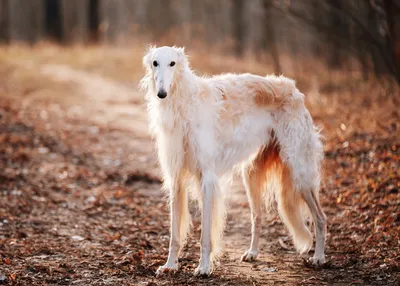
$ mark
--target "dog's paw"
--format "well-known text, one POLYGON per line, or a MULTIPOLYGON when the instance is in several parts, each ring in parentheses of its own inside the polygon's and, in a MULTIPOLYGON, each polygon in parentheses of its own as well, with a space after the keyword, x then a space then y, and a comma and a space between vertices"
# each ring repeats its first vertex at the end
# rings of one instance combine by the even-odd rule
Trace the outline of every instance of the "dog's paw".
POLYGON ((156 272, 156 276, 158 277, 165 273, 172 272, 176 272, 178 269, 178 264, 170 265, 166 264, 164 265, 159 267, 156 272))
POLYGON ((326 266, 325 257, 323 256, 315 256, 314 254, 314 256, 307 259, 303 258, 304 264, 306 267, 315 268, 325 267, 326 266))
POLYGON ((256 259, 258 255, 258 251, 254 250, 250 250, 246 251, 243 255, 242 254, 241 261, 246 262, 252 261, 256 260, 256 259))
POLYGON ((212 274, 212 269, 210 265, 208 264, 206 265, 200 265, 195 269, 194 274, 196 276, 202 276, 206 277, 212 274))
POLYGON ((324 256, 320 256, 320 257, 314 255, 313 257, 309 258, 310 263, 315 266, 320 266, 324 264, 325 264, 325 258, 324 256))

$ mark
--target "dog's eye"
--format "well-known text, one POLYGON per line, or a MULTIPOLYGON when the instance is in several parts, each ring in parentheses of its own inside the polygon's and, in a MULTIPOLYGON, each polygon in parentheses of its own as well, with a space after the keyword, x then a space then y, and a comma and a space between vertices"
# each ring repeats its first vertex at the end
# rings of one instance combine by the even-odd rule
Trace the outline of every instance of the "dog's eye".
POLYGON ((172 67, 176 64, 175 63, 173 60, 170 64, 171 68, 172 67))
POLYGON ((153 61, 153 66, 156 67, 158 66, 158 62, 157 61, 153 61))

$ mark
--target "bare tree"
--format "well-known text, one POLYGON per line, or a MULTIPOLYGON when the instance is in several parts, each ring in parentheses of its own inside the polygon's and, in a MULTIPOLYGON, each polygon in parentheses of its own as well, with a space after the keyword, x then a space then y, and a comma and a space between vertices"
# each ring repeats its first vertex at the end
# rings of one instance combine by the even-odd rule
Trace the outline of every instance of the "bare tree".
POLYGON ((263 0, 263 6, 265 15, 264 16, 263 26, 264 26, 266 32, 263 39, 263 43, 264 49, 268 50, 270 51, 272 60, 273 60, 274 68, 275 73, 281 73, 281 68, 278 49, 277 45, 277 41, 274 28, 273 25, 272 15, 271 11, 273 7, 272 6, 272 0, 263 0))
MULTIPOLYGON (((102 0, 99 6, 101 39, 105 42, 113 42, 128 38, 129 35, 131 35, 131 27, 133 23, 134 12, 133 12, 136 2, 129 0, 102 0)), ((145 2, 146 5, 149 2, 145 2)))
MULTIPOLYGON (((341 54, 343 37, 328 37, 329 44, 328 45, 329 49, 328 58, 328 65, 333 68, 338 68, 341 66, 342 62, 341 54)), ((341 34, 344 34, 346 31, 343 26, 344 26, 342 16, 340 12, 342 7, 341 1, 335 0, 329 0, 329 4, 337 9, 330 9, 328 14, 329 18, 329 26, 333 27, 338 30, 339 30, 341 34)))
POLYGON ((4 42, 8 41, 8 1, 3 0, 3 1, 0 0, 0 42, 4 42))
POLYGON ((244 6, 244 1, 242 0, 233 0, 232 18, 233 26, 233 36, 235 43, 234 51, 237 56, 242 56, 244 52, 245 48, 245 30, 246 32, 243 14, 244 6))
POLYGON ((148 27, 151 32, 156 40, 160 40, 169 30, 175 23, 174 20, 172 8, 172 0, 155 0, 151 1, 148 1, 147 4, 148 27))
MULTIPOLYGON (((384 13, 379 14, 384 15, 384 19, 386 20, 387 33, 385 34, 386 38, 386 43, 390 51, 390 56, 395 66, 396 71, 400 74, 400 3, 392 0, 387 0, 383 2, 383 9, 384 13)), ((371 0, 373 4, 375 2, 371 0)))
POLYGON ((61 4, 62 16, 62 21, 64 40, 67 42, 86 42, 88 39, 88 27, 89 19, 88 21, 89 11, 89 0, 62 0, 61 4))
POLYGON ((89 3, 89 30, 89 41, 96 42, 99 40, 99 29, 100 21, 99 16, 100 12, 99 5, 99 0, 90 0, 89 3))
POLYGON ((32 43, 38 41, 42 37, 44 30, 44 2, 41 0, 32 0, 28 1, 20 0, 12 0, 8 2, 8 36, 11 41, 27 41, 32 43))

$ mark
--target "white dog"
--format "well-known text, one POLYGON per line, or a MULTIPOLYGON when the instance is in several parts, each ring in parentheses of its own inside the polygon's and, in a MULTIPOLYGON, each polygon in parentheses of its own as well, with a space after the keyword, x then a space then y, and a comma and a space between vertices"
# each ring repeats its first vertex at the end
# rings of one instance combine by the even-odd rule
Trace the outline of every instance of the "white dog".
POLYGON ((308 110, 304 106, 303 94, 297 89, 293 80, 284 77, 268 76, 264 77, 250 74, 227 74, 211 77, 199 77, 191 70, 183 48, 169 47, 151 48, 142 60, 147 73, 141 81, 141 87, 146 93, 151 129, 156 138, 159 159, 163 174, 165 188, 169 191, 171 234, 168 260, 164 266, 159 267, 157 274, 178 269, 178 254, 190 227, 190 217, 188 209, 188 192, 186 186, 189 178, 195 179, 199 204, 202 210, 201 256, 199 265, 195 271, 195 275, 209 275, 213 269, 213 262, 219 253, 225 218, 224 196, 218 178, 232 170, 235 165, 241 164, 244 182, 251 208, 252 222, 252 236, 250 249, 241 257, 243 261, 253 260, 258 256, 262 204, 272 199, 276 200, 281 218, 289 230, 297 250, 301 253, 307 253, 313 244, 312 236, 304 221, 302 207, 307 204, 313 219, 316 233, 315 253, 311 261, 315 264, 322 264, 325 260, 324 250, 325 246, 326 217, 320 206, 318 196, 320 181, 320 164, 323 154, 322 146, 308 110))

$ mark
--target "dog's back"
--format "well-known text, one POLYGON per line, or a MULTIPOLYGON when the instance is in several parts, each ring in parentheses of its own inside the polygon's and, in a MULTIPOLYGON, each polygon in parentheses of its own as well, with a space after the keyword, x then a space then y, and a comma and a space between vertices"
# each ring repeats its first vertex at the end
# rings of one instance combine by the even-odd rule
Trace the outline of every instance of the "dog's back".
POLYGON ((278 76, 271 75, 264 77, 247 73, 248 74, 225 74, 212 77, 207 80, 214 88, 220 92, 222 100, 226 101, 231 104, 239 105, 245 108, 256 106, 272 108, 277 107, 294 102, 302 103, 303 96, 297 89, 293 80, 282 76, 276 77, 278 76))

